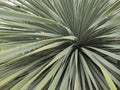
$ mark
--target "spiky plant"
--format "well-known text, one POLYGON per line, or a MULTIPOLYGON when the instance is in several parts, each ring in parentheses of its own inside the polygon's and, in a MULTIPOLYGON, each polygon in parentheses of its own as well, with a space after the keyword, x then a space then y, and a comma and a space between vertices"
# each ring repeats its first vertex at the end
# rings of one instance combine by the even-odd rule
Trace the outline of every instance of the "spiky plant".
POLYGON ((0 90, 120 90, 120 36, 120 0, 118 0, 112 3, 108 0, 13 0, 0 0, 0 54, 0 90))

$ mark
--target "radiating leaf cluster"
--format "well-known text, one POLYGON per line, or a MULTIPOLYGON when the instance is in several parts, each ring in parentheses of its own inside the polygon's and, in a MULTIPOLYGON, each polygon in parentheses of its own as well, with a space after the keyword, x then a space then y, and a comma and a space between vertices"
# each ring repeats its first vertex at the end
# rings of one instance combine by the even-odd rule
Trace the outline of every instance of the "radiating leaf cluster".
POLYGON ((13 0, 0 0, 0 90, 120 90, 120 11, 120 0, 115 0, 117 1, 111 3, 110 0, 13 0))

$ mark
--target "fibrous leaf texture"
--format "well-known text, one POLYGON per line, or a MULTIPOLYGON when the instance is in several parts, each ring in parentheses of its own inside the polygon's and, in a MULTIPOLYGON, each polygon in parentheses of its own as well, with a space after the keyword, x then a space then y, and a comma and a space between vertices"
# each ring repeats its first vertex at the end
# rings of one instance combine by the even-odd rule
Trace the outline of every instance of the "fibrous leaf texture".
POLYGON ((0 0, 0 90, 120 90, 120 11, 120 0, 113 0, 111 3, 111 0, 0 0))

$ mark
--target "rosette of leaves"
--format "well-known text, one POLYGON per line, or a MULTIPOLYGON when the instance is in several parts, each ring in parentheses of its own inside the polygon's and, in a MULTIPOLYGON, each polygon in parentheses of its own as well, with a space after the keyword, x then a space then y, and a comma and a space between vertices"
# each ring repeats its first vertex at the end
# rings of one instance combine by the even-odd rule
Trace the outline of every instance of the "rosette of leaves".
POLYGON ((120 0, 115 0, 117 1, 111 3, 110 0, 16 0, 12 1, 0 0, 0 90, 120 90, 120 36, 120 0))

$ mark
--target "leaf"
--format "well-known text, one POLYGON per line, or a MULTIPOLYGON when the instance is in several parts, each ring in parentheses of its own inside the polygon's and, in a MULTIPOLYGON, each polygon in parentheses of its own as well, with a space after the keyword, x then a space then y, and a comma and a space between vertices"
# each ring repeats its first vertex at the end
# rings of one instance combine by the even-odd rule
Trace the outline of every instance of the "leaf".
POLYGON ((37 61, 25 67, 22 67, 22 69, 15 73, 14 73, 1 81, 0 82, 0 87, 2 87, 17 77, 26 71, 30 68, 32 68, 30 67, 37 63, 40 61, 37 61))
POLYGON ((57 60, 61 58, 65 55, 67 55, 65 53, 70 51, 72 48, 72 46, 71 46, 67 48, 63 50, 63 51, 56 55, 54 59, 52 59, 50 63, 49 63, 38 73, 30 80, 20 89, 22 90, 26 90, 37 77, 50 66, 56 62, 57 60))
POLYGON ((4 1, 0 1, 0 6, 4 7, 8 7, 9 8, 16 11, 25 12, 25 11, 20 8, 19 8, 16 6, 14 6, 10 4, 9 3, 4 1))
POLYGON ((75 39, 72 37, 68 37, 70 36, 66 37, 68 36, 64 37, 52 39, 45 40, 32 43, 28 43, 25 45, 26 44, 17 47, 13 49, 10 49, 0 52, 0 60, 1 58, 0 63, 1 63, 9 61, 9 59, 10 59, 17 56, 17 55, 22 54, 23 54, 22 56, 18 57, 19 58, 14 60, 16 60, 20 59, 24 57, 26 57, 33 54, 46 50, 52 48, 56 47, 64 43, 64 40, 62 43, 62 41, 55 44, 54 43, 49 45, 50 44, 49 43, 53 42, 57 40, 59 40, 68 39, 66 40, 75 39), (46 45, 47 43, 48 45, 46 45), (26 53, 27 51, 28 53, 26 53), (25 52, 26 54, 24 54, 25 52))
POLYGON ((93 47, 88 47, 95 50, 101 53, 111 57, 114 58, 113 61, 115 59, 120 60, 120 55, 118 55, 114 53, 101 49, 93 47))
POLYGON ((58 23, 52 20, 47 19, 39 16, 31 15, 23 13, 12 11, 11 11, 0 9, 1 14, 0 12, 0 18, 5 19, 12 20, 16 20, 30 22, 41 23, 54 24, 58 23))
POLYGON ((119 8, 118 7, 120 4, 120 0, 116 0, 113 4, 112 3, 104 13, 105 14, 109 14, 115 10, 119 8))
MULTIPOLYGON (((34 89, 36 90, 40 89, 38 90, 42 90, 42 88, 44 88, 49 81, 53 76, 55 76, 56 71, 57 72, 61 65, 63 61, 63 59, 60 59, 59 61, 54 64, 56 65, 53 65, 53 67, 51 69, 43 79, 42 77, 42 80, 38 83, 34 89)), ((24 89, 23 88, 23 90, 24 90, 24 89)))
POLYGON ((108 74, 105 69, 102 65, 99 65, 100 68, 108 84, 110 88, 110 90, 117 90, 117 88, 111 78, 108 74))
POLYGON ((80 81, 81 83, 81 78, 78 76, 80 75, 79 70, 79 60, 78 62, 79 58, 78 60, 79 56, 78 57, 79 53, 78 50, 75 50, 75 58, 74 56, 76 70, 74 71, 76 71, 75 82, 74 89, 77 90, 81 90, 81 86, 82 88, 80 81))
POLYGON ((34 75, 40 71, 41 67, 38 68, 29 74, 22 80, 20 81, 16 84, 15 83, 15 87, 14 85, 10 90, 15 90, 19 89, 20 90, 21 87, 22 89, 22 85, 23 87, 25 83, 26 84, 30 79, 34 77, 34 75))
POLYGON ((99 90, 94 77, 93 76, 87 64, 85 59, 84 59, 83 55, 80 54, 82 65, 83 63, 83 67, 86 73, 87 75, 88 73, 88 75, 96 89, 97 90, 99 90))
POLYGON ((107 82, 110 89, 111 90, 117 90, 117 88, 111 78, 106 71, 105 67, 97 61, 97 60, 94 55, 90 54, 91 52, 88 50, 84 48, 82 48, 85 54, 98 66, 101 70, 107 82))

